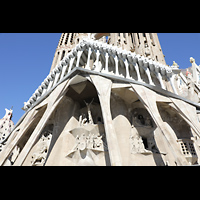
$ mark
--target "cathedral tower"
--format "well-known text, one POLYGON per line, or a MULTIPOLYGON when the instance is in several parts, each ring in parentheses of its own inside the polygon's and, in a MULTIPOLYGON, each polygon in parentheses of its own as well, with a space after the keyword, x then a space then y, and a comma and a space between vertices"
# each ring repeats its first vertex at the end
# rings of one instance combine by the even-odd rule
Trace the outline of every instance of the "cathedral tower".
POLYGON ((157 34, 158 33, 96 33, 95 36, 96 39, 107 36, 108 38, 107 42, 115 46, 120 47, 129 51, 134 52, 145 57, 147 57, 159 62, 163 64, 166 64, 165 60, 160 44, 157 34))
POLYGON ((88 37, 88 34, 86 33, 62 33, 56 50, 55 53, 52 64, 50 71, 63 59, 65 55, 70 52, 72 48, 76 46, 79 42, 79 41, 85 37, 88 37))
POLYGON ((129 51, 134 52, 145 57, 147 57, 159 62, 163 64, 166 64, 165 60, 160 44, 157 34, 158 33, 90 33, 92 34, 86 33, 62 33, 55 53, 51 68, 51 70, 61 61, 68 52, 79 43, 79 41, 85 37, 88 37, 96 39, 105 42, 114 46, 120 47, 129 51))

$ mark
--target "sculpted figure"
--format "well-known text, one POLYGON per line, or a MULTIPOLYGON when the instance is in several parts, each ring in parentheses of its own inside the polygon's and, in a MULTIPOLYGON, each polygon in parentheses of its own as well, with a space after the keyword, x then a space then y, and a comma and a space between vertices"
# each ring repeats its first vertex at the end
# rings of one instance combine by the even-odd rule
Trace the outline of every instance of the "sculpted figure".
POLYGON ((45 131, 42 135, 40 139, 39 138, 38 147, 38 151, 37 151, 33 153, 31 162, 32 166, 43 165, 46 159, 47 154, 51 139, 52 135, 51 132, 47 131, 45 131))
POLYGON ((91 108, 90 107, 94 100, 94 97, 90 103, 88 103, 85 101, 84 101, 87 107, 88 112, 89 124, 94 124, 92 117, 91 110, 91 108))
POLYGON ((152 152, 147 150, 146 150, 144 146, 142 138, 138 133, 136 128, 132 125, 130 140, 131 146, 131 153, 139 153, 148 154, 152 152))

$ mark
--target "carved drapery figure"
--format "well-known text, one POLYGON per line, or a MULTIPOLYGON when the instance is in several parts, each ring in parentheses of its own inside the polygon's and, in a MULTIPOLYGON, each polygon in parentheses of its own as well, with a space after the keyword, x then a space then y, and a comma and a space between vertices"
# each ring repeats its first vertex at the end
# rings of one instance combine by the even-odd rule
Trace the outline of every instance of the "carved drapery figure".
POLYGON ((39 140, 38 144, 37 151, 33 153, 31 161, 31 165, 34 166, 38 166, 38 165, 42 166, 45 162, 46 158, 50 143, 52 136, 52 132, 50 131, 45 131, 42 135, 40 139, 39 140))

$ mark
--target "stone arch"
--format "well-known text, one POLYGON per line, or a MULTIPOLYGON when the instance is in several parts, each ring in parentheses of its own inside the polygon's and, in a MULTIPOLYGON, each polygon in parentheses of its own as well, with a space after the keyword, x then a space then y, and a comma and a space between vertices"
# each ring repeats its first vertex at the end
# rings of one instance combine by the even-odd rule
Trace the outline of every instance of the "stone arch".
POLYGON ((43 128, 43 129, 38 139, 35 144, 30 151, 25 160, 23 164, 24 165, 39 166, 43 166, 45 163, 49 149, 50 144, 51 142, 54 126, 54 124, 50 122, 43 128))
POLYGON ((117 136, 124 165, 145 165, 145 162, 143 162, 145 155, 145 159, 149 160, 149 165, 165 165, 165 164, 160 151, 157 145, 157 139, 155 139, 155 131, 157 130, 157 126, 148 111, 144 106, 140 100, 139 100, 137 95, 127 87, 120 87, 120 84, 118 89, 117 86, 113 87, 111 95, 111 111, 114 125, 117 136), (138 146, 136 145, 141 144, 138 146))
POLYGON ((170 105, 169 103, 157 102, 157 104, 158 110, 163 121, 167 123, 170 127, 171 126, 174 131, 175 135, 176 135, 177 139, 185 138, 190 139, 192 136, 192 134, 190 126, 188 124, 182 117, 176 109, 171 106, 170 105))
POLYGON ((164 123, 166 123, 170 130, 171 134, 172 134, 177 145, 176 145, 182 153, 182 154, 190 165, 195 164, 197 164, 198 157, 195 149, 194 142, 192 139, 193 135, 192 131, 190 126, 175 108, 171 105, 167 103, 165 103, 157 102, 157 104, 158 110, 162 119, 164 123))

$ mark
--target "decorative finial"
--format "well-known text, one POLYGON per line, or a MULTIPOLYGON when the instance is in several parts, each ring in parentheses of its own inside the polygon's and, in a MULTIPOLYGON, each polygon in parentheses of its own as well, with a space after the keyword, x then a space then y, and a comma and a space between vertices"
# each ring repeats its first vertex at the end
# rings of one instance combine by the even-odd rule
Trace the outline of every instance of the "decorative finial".
POLYGON ((195 63, 195 59, 192 57, 190 57, 190 63, 195 63))
POLYGON ((179 68, 179 65, 174 61, 173 60, 173 65, 171 66, 179 68))

